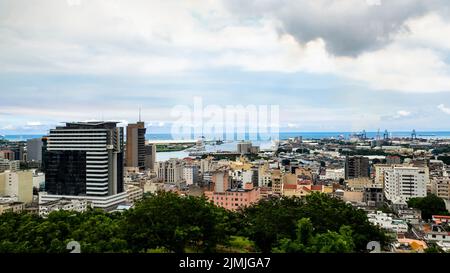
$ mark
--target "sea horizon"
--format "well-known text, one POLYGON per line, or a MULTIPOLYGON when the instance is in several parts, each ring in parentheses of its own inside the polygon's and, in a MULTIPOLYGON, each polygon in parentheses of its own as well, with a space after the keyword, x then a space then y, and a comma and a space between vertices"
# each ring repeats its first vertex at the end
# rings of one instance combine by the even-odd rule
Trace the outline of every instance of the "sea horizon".
MULTIPOLYGON (((296 132, 280 132, 278 140, 284 140, 296 137, 301 137, 304 139, 314 139, 337 138, 349 139, 353 135, 363 133, 361 132, 339 131, 328 131, 330 132, 322 131, 300 131, 296 132)), ((430 138, 450 138, 450 130, 448 131, 416 131, 416 137, 425 139, 430 138)), ((30 139, 43 137, 47 134, 21 134, 1 135, 0 133, 0 139, 4 139, 10 141, 25 141, 30 139)), ((173 138, 171 133, 153 133, 151 134, 146 134, 146 140, 178 140, 181 138, 173 138)), ((412 136, 412 131, 388 131, 389 138, 407 138, 412 136)), ((377 132, 376 131, 365 131, 367 138, 376 138, 378 134, 382 139, 385 133, 384 131, 377 132)), ((246 134, 245 139, 231 139, 231 141, 248 140, 254 140, 246 134)), ((185 137, 182 139, 199 139, 192 135, 189 137, 185 137)), ((219 139, 210 139, 206 138, 206 140, 226 140, 225 138, 219 139)))

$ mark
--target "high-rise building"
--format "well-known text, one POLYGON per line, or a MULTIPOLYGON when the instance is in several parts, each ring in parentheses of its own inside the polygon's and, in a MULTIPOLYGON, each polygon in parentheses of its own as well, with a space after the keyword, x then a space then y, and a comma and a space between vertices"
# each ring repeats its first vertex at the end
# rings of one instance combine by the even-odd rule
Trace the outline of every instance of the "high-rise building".
POLYGON ((146 152, 145 142, 145 138, 146 130, 144 122, 138 122, 135 124, 128 124, 127 128, 126 155, 126 167, 134 167, 145 168, 146 152))
POLYGON ((155 169, 156 157, 156 144, 146 144, 145 147, 145 168, 153 171, 155 169))
POLYGON ((351 179, 362 177, 369 177, 369 160, 367 157, 357 156, 348 156, 346 157, 345 168, 345 178, 346 180, 351 179))
POLYGON ((3 196, 15 197, 20 202, 27 203, 31 203, 33 198, 33 171, 20 171, 16 172, 10 171, 6 171, 0 174, 0 195, 3 196))
POLYGON ((36 139, 31 139, 27 140, 27 160, 30 161, 42 161, 42 151, 43 143, 42 138, 34 138, 36 139))
POLYGON ((410 198, 421 197, 425 197, 427 193, 427 185, 429 181, 429 177, 427 167, 394 166, 390 169, 385 171, 384 191, 386 198, 394 203, 402 203, 407 202, 410 198))
POLYGON ((118 122, 77 122, 68 123, 64 126, 51 130, 49 135, 44 142, 44 170, 46 175, 45 188, 46 194, 40 195, 40 202, 46 202, 62 198, 81 199, 92 202, 93 206, 107 210, 113 209, 119 204, 125 202, 127 195, 124 190, 123 179, 123 128, 116 127, 118 122))

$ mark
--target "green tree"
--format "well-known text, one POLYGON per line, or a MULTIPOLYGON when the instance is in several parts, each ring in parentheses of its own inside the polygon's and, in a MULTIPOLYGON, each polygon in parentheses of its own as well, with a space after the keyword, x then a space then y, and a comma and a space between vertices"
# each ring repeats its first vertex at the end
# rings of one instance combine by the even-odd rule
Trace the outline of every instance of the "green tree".
POLYGON ((408 205, 409 207, 421 210, 422 214, 422 219, 427 220, 428 220, 432 219, 432 215, 449 215, 449 214, 446 208, 445 202, 440 198, 433 194, 431 194, 426 197, 422 198, 412 198, 408 201, 408 205))
MULTIPOLYGON (((314 228, 314 234, 324 234, 330 231, 339 233, 342 226, 348 226, 353 231, 351 236, 355 244, 354 250, 359 252, 366 251, 367 243, 371 241, 378 241, 382 243, 387 243, 388 239, 383 231, 369 222, 366 214, 363 210, 358 210, 340 200, 321 193, 314 193, 302 199, 294 197, 290 198, 276 198, 268 200, 263 200, 258 203, 239 212, 242 216, 241 231, 242 235, 247 237, 254 241, 259 250, 266 253, 271 251, 280 240, 285 239, 295 240, 297 236, 296 232, 298 221, 304 218, 310 219, 311 223, 314 228)), ((328 235, 325 239, 333 235, 328 235)))
POLYGON ((228 221, 229 213, 222 208, 218 208, 204 198, 192 197, 181 197, 174 193, 161 192, 156 195, 141 202, 133 209, 125 213, 122 226, 123 228, 124 236, 133 252, 146 252, 151 249, 156 249, 163 248, 178 253, 182 253, 189 249, 195 252, 214 252, 217 245, 227 240, 229 227, 228 221))
POLYGON ((354 251, 354 246, 351 228, 347 226, 341 227, 339 233, 332 231, 328 231, 324 233, 313 235, 313 226, 310 219, 303 218, 297 222, 297 227, 296 238, 292 240, 288 238, 284 238, 279 241, 279 246, 273 249, 273 252, 278 253, 349 253, 354 251))

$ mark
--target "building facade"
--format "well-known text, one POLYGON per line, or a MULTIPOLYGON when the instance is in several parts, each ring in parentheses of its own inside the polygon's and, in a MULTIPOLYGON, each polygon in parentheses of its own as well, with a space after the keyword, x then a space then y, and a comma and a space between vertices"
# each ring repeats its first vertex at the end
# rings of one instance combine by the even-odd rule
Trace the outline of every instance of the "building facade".
POLYGON ((427 167, 419 167, 395 166, 390 169, 385 171, 384 191, 386 198, 394 203, 406 203, 409 199, 417 197, 425 197, 427 193, 427 186, 429 179, 428 171, 426 171, 427 167))
POLYGON ((35 139, 31 139, 27 140, 27 161, 34 161, 41 162, 42 160, 42 153, 43 143, 42 138, 33 138, 35 139))
POLYGON ((169 159, 171 160, 161 162, 157 162, 156 166, 157 174, 158 178, 161 180, 165 183, 171 184, 179 186, 184 181, 183 174, 183 165, 181 160, 175 159, 169 159))
POLYGON ((126 201, 126 195, 123 182, 123 128, 117 127, 117 122, 80 122, 78 123, 68 123, 64 126, 51 130, 49 135, 44 142, 45 151, 44 160, 44 171, 46 175, 45 188, 46 193, 40 196, 40 202, 52 201, 63 198, 76 199, 86 199, 92 202, 94 207, 108 209, 126 201))
POLYGON ((183 168, 183 177, 187 185, 197 185, 199 181, 199 167, 196 165, 188 165, 183 168))
POLYGON ((345 179, 352 179, 362 177, 369 177, 369 160, 367 157, 357 156, 348 156, 346 157, 345 168, 345 179))
POLYGON ((31 203, 33 200, 33 171, 20 171, 16 172, 6 171, 0 174, 0 196, 16 197, 18 202, 27 203, 31 203))
POLYGON ((450 177, 446 176, 448 177, 437 177, 432 179, 431 182, 431 192, 437 196, 444 199, 449 200, 450 200, 450 177))
POLYGON ((128 124, 126 131, 127 134, 126 139, 126 167, 134 167, 145 168, 146 149, 145 142, 145 138, 146 130, 144 122, 138 122, 135 124, 128 124))

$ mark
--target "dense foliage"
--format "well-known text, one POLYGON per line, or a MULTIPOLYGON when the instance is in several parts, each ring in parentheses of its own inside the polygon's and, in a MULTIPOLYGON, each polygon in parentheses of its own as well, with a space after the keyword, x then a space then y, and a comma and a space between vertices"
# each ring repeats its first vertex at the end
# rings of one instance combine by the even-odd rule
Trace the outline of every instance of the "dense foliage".
POLYGON ((421 210, 422 214, 422 219, 427 220, 431 220, 433 215, 449 215, 444 201, 440 198, 433 194, 431 194, 426 197, 422 198, 413 198, 408 201, 408 205, 409 207, 421 210))
POLYGON ((296 240, 298 225, 298 221, 308 218, 314 228, 313 235, 322 234, 327 234, 329 231, 334 232, 340 232, 342 227, 347 226, 355 244, 351 251, 358 252, 365 250, 368 242, 375 241, 386 243, 387 239, 384 233, 378 228, 369 223, 365 212, 354 208, 350 205, 346 204, 342 201, 324 194, 315 193, 304 198, 275 198, 261 201, 257 204, 238 212, 242 217, 238 218, 242 226, 242 234, 254 241, 259 250, 263 252, 270 252, 282 239, 296 240))
POLYGON ((173 193, 161 193, 148 196, 133 209, 123 213, 107 213, 97 210, 80 213, 64 211, 52 212, 47 219, 24 213, 20 214, 8 213, 0 215, 0 253, 59 253, 70 252, 66 248, 68 241, 79 241, 83 253, 132 253, 199 252, 203 253, 220 252, 239 252, 243 253, 256 252, 310 253, 357 252, 364 251, 368 241, 386 241, 384 233, 369 223, 364 212, 353 208, 338 200, 322 194, 314 194, 303 199, 295 198, 288 198, 264 200, 248 208, 235 212, 231 212, 213 205, 204 198, 190 197, 181 197, 173 193))

